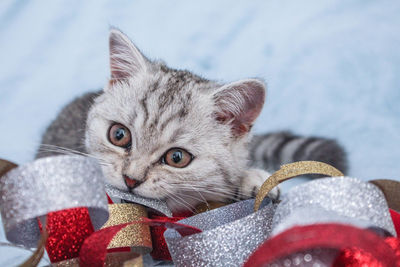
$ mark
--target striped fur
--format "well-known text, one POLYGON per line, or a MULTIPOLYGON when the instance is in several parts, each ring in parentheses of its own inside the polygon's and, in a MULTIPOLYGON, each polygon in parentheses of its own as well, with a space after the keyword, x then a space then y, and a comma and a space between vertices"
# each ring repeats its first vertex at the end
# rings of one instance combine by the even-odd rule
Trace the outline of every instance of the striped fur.
POLYGON ((267 170, 271 172, 278 170, 281 165, 293 162, 307 160, 313 160, 327 163, 335 167, 344 173, 347 173, 348 169, 347 165, 346 154, 342 147, 334 140, 320 137, 304 137, 296 135, 286 131, 254 136, 249 145, 250 155, 250 166, 267 170))

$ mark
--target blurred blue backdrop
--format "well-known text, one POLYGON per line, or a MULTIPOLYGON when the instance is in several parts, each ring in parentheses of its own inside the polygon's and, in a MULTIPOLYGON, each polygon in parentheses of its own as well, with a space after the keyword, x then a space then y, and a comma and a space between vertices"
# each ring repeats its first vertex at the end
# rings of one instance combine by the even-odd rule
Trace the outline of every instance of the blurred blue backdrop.
POLYGON ((214 80, 229 81, 249 77, 261 77, 269 84, 266 105, 254 129, 259 132, 287 129, 299 134, 324 136, 338 139, 349 153, 351 175, 362 179, 385 178, 400 179, 400 5, 399 1, 369 1, 365 0, 329 1, 288 1, 284 0, 224 1, 76 1, 19 1, 1 0, 0 5, 0 157, 20 163, 31 161, 44 129, 66 103, 85 92, 102 87, 108 79, 108 29, 111 24, 124 31, 149 58, 165 60, 172 67, 188 69, 214 80))

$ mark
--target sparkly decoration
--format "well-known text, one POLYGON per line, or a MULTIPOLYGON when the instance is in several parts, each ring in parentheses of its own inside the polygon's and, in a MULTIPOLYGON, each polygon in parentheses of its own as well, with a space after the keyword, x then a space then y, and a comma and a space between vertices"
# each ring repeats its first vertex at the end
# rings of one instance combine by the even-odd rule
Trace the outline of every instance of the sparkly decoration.
MULTIPOLYGON (((108 249, 113 248, 130 247, 132 252, 143 254, 149 253, 152 249, 151 239, 149 226, 142 224, 133 224, 126 227, 117 233, 108 245, 108 249)), ((135 204, 125 203, 127 204, 110 204, 109 207, 110 216, 108 221, 106 223, 102 228, 141 220, 143 218, 147 217, 147 212, 145 207, 135 204)))
POLYGON ((91 235, 94 231, 89 214, 88 208, 74 208, 55 212, 50 212, 47 216, 47 229, 49 236, 47 241, 46 248, 48 254, 51 262, 56 262, 77 257, 79 256, 79 252, 84 240, 91 235))
POLYGON ((100 228, 108 218, 107 203, 107 199, 104 193, 104 182, 101 170, 97 162, 90 158, 79 156, 57 156, 53 157, 43 158, 30 163, 18 167, 11 170, 0 179, 1 211, 2 217, 7 239, 14 243, 32 247, 36 246, 40 235, 37 218, 51 212, 79 207, 86 207, 88 208, 92 223, 95 229, 100 228))
MULTIPOLYGON (((158 260, 162 260, 171 261, 172 259, 171 255, 170 255, 166 241, 164 237, 164 234, 167 229, 164 224, 161 224, 157 225, 152 225, 151 230, 151 234, 153 246, 153 252, 152 250, 151 255, 154 259, 158 260)), ((187 218, 185 217, 164 217, 153 215, 151 216, 152 220, 168 222, 175 222, 187 218)))
POLYGON ((304 225, 316 223, 324 223, 333 222, 351 224, 363 228, 374 226, 382 228, 394 235, 396 234, 393 223, 391 219, 388 207, 382 192, 375 186, 369 183, 353 178, 347 177, 339 177, 337 178, 323 178, 314 180, 304 184, 299 185, 291 189, 287 194, 283 196, 274 216, 273 222, 274 234, 278 233, 297 225, 304 225))
POLYGON ((204 232, 183 237, 175 230, 169 229, 165 232, 164 236, 167 242, 173 261, 176 266, 217 266, 223 264, 223 266, 240 266, 254 250, 261 243, 270 236, 271 229, 270 227, 275 207, 271 202, 256 212, 253 212, 254 200, 245 200, 193 216, 183 220, 179 221, 179 223, 190 225, 202 230, 204 232))
POLYGON ((130 202, 139 204, 147 207, 152 209, 158 213, 160 213, 169 217, 171 217, 172 213, 169 209, 164 201, 162 201, 154 199, 146 198, 136 195, 133 194, 129 192, 121 190, 108 184, 106 184, 106 191, 109 196, 125 200, 130 202))
POLYGON ((390 212, 393 223, 398 237, 400 238, 400 213, 399 213, 395 211, 390 209, 390 212))
POLYGON ((263 184, 259 190, 257 194, 255 203, 254 210, 257 211, 261 203, 271 190, 280 183, 294 177, 307 174, 321 174, 334 177, 337 176, 344 176, 341 172, 332 166, 328 164, 320 162, 314 161, 302 161, 288 164, 281 166, 281 169, 276 172, 268 178, 263 184))
POLYGON ((128 223, 116 225, 101 229, 95 232, 86 239, 85 240, 79 254, 79 262, 81 267, 103 267, 106 259, 107 253, 107 248, 109 244, 114 237, 119 231, 132 224, 137 222, 128 223))
MULTIPOLYGON (((292 254, 306 251, 312 249, 334 249, 337 251, 344 249, 358 248, 352 252, 341 257, 353 258, 351 260, 360 260, 360 263, 379 263, 379 265, 349 265, 352 266, 393 266, 399 259, 395 250, 382 238, 371 231, 350 226, 338 224, 315 224, 311 225, 294 227, 280 234, 273 237, 260 246, 256 250, 245 263, 243 267, 274 266, 283 266, 278 264, 283 262, 286 267, 295 266, 291 260, 292 254)), ((321 255, 317 256, 309 252, 304 255, 304 261, 313 262, 313 266, 317 263, 321 266, 335 266, 347 266, 345 261, 339 262, 329 253, 326 258, 322 258, 321 255), (333 259, 335 262, 328 262, 333 259)))

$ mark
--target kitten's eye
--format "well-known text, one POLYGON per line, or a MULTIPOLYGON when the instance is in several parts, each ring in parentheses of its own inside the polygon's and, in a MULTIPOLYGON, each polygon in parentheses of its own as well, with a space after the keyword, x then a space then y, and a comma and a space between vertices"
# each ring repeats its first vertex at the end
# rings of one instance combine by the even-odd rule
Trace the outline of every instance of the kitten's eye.
POLYGON ((113 145, 126 148, 130 146, 131 144, 131 134, 128 128, 121 124, 116 123, 111 126, 109 130, 108 135, 109 140, 113 145))
POLYGON ((183 149, 177 148, 173 148, 169 150, 168 150, 163 159, 162 158, 163 163, 167 164, 173 167, 180 168, 186 167, 192 161, 193 157, 191 154, 183 149))

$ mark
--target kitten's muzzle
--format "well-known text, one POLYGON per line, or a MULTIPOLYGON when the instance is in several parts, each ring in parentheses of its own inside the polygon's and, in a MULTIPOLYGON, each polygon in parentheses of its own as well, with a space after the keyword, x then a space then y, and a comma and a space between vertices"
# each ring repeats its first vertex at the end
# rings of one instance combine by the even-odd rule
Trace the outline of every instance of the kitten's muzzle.
POLYGON ((130 177, 126 175, 123 175, 123 176, 125 183, 129 190, 131 190, 139 186, 142 182, 133 178, 130 177))

